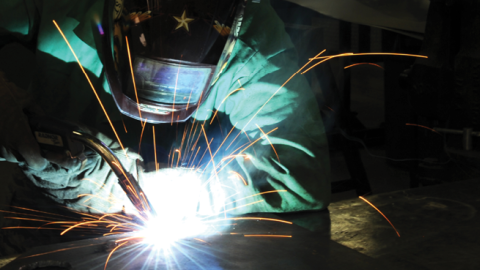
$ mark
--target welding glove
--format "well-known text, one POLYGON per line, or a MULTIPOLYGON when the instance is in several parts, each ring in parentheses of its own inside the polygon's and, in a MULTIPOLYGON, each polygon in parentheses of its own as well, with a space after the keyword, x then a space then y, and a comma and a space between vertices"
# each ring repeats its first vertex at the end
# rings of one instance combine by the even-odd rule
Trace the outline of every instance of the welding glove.
POLYGON ((40 148, 34 137, 29 125, 28 119, 26 114, 42 114, 41 109, 33 104, 31 95, 26 91, 18 87, 13 83, 7 80, 3 72, 0 71, 0 157, 0 161, 5 161, 23 164, 31 169, 38 170, 44 169, 47 165, 47 160, 43 158, 40 152, 40 148))
MULTIPOLYGON (((48 162, 45 168, 41 170, 37 170, 26 167, 24 171, 28 178, 48 196, 58 203, 66 206, 73 210, 81 212, 98 213, 118 213, 123 211, 127 211, 131 212, 135 211, 133 206, 118 183, 118 179, 109 166, 98 154, 86 148, 85 153, 86 159, 73 158, 63 154, 52 155, 47 156, 48 162)), ((92 129, 81 127, 81 130, 94 136, 110 148, 115 154, 126 170, 137 178, 138 169, 141 170, 142 158, 137 154, 125 147, 125 151, 121 148, 119 144, 103 134, 92 129)))
POLYGON ((217 179, 213 178, 208 179, 200 172, 185 168, 166 168, 143 173, 140 176, 140 184, 157 213, 162 216, 167 216, 176 220, 188 219, 197 216, 214 216, 220 214, 223 209, 224 195, 223 190, 217 179))

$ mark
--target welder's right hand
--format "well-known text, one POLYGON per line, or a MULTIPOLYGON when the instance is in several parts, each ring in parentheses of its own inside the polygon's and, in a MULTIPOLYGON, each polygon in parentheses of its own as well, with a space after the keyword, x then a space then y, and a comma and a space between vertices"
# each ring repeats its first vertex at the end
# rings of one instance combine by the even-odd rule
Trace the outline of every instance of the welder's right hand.
MULTIPOLYGON (((134 211, 134 207, 127 197, 124 191, 118 183, 118 177, 112 170, 109 165, 99 154, 92 150, 86 148, 84 153, 85 159, 83 161, 77 157, 71 157, 64 153, 60 153, 46 152, 45 157, 49 161, 45 169, 41 170, 36 170, 28 168, 22 168, 24 173, 32 182, 36 186, 48 197, 58 203, 67 207, 72 210, 80 212, 101 213, 118 213, 124 210, 128 213, 134 211)), ((137 177, 137 168, 142 168, 142 157, 127 148, 123 150, 119 143, 98 131, 80 124, 76 124, 82 132, 94 136, 110 149, 120 161, 126 171, 137 177)))
POLYGON ((0 71, 0 157, 0 161, 5 161, 17 163, 23 163, 32 169, 37 170, 42 170, 46 167, 48 163, 46 159, 42 157, 39 145, 35 139, 30 128, 26 112, 36 114, 42 114, 41 109, 33 104, 32 99, 28 92, 18 87, 13 83, 8 81, 3 72, 0 71))

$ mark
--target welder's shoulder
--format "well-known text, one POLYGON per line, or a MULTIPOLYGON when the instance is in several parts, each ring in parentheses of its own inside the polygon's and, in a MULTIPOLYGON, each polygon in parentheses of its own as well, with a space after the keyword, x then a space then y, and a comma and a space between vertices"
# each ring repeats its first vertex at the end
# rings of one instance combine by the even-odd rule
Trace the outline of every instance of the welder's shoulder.
POLYGON ((9 1, 0 1, 0 36, 11 34, 22 40, 27 41, 33 34, 34 25, 38 16, 37 9, 34 0, 11 0, 9 1))
POLYGON ((246 7, 242 24, 241 30, 239 34, 239 39, 258 53, 261 53, 264 57, 269 58, 283 51, 294 48, 294 46, 290 38, 286 32, 284 24, 270 4, 269 0, 263 0, 259 3, 253 3, 249 1, 246 7))
MULTIPOLYGON (((242 84, 253 83, 276 74, 284 80, 285 76, 290 75, 297 65, 297 56, 294 45, 285 30, 284 24, 270 5, 269 0, 263 0, 259 3, 253 3, 249 1, 246 7, 239 36, 234 48, 230 62, 226 73, 228 73, 223 79, 229 79, 232 84, 236 85, 239 80, 242 84)), ((281 84, 285 81, 268 79, 270 85, 281 84)))

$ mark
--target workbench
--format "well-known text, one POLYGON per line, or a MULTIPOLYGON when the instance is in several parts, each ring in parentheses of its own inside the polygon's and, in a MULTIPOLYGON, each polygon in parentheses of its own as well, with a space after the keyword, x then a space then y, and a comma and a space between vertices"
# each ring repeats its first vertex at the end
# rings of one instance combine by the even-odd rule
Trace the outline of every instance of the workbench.
MULTIPOLYGON (((399 233, 400 237, 384 217, 368 204, 358 198, 331 203, 329 216, 327 211, 295 214, 281 214, 280 218, 291 220, 306 227, 316 222, 319 226, 310 226, 311 231, 296 225, 262 221, 238 221, 232 230, 221 235, 214 235, 202 238, 204 243, 191 238, 180 241, 169 256, 158 254, 155 260, 149 257, 148 249, 133 246, 125 249, 118 249, 108 264, 107 269, 142 269, 166 269, 167 265, 172 269, 355 269, 480 269, 480 234, 476 232, 480 226, 480 218, 475 214, 480 206, 480 182, 472 180, 370 196, 366 198, 387 216, 399 233), (246 234, 261 234, 291 235, 291 238, 245 237, 246 234), (173 262, 172 253, 177 261, 173 262)), ((40 261, 56 261, 59 266, 62 262, 64 268, 54 269, 103 269, 109 253, 105 247, 120 236, 110 236, 34 248, 17 258, 1 269, 6 270, 15 269, 27 265, 31 266, 40 261), (59 249, 65 250, 52 253, 47 253, 59 249)))

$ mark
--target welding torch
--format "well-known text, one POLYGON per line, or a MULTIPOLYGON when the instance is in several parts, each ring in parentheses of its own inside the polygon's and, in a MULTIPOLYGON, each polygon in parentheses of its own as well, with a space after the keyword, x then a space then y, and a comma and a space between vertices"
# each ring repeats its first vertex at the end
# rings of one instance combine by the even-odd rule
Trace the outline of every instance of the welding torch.
POLYGON ((61 152, 65 153, 72 158, 78 158, 81 162, 85 162, 86 158, 84 152, 86 146, 95 152, 99 154, 110 167, 113 172, 118 178, 118 183, 139 213, 144 219, 148 219, 156 215, 155 211, 145 194, 133 175, 126 171, 120 161, 111 149, 104 143, 95 137, 83 131, 75 124, 50 117, 30 117, 30 126, 38 143, 43 150, 61 152))

